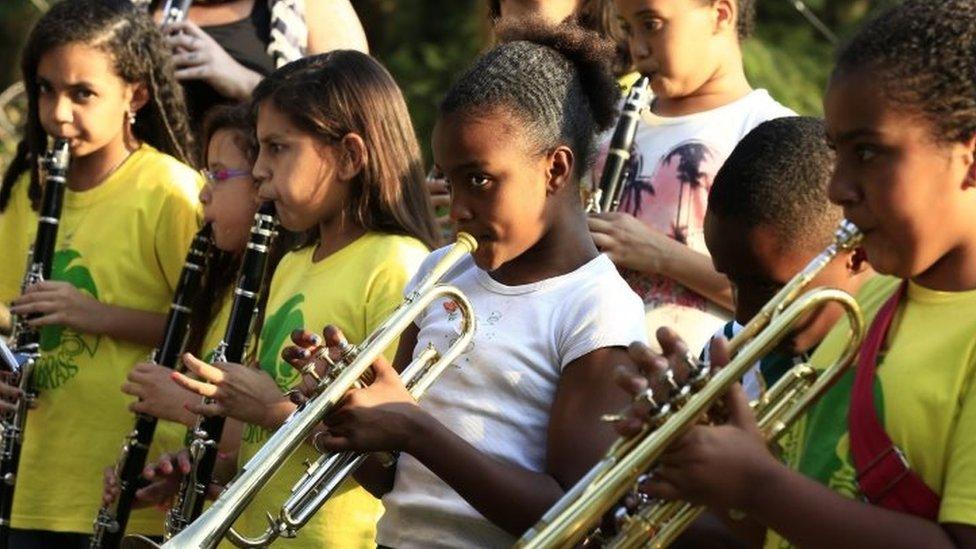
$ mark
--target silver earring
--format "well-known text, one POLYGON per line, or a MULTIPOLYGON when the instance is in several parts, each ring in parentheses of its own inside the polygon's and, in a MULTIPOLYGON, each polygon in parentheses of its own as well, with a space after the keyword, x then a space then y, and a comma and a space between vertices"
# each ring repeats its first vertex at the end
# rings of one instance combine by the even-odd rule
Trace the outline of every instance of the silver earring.
POLYGON ((131 110, 128 113, 127 119, 129 124, 130 125, 134 125, 134 124, 136 120, 136 115, 135 111, 131 110))

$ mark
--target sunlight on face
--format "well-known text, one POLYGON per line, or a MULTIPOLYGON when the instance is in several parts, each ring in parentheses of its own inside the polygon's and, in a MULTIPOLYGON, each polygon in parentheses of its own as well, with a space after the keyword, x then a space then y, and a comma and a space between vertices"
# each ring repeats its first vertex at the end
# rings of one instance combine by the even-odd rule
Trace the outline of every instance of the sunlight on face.
POLYGON ((104 51, 79 43, 72 43, 51 49, 40 57, 37 73, 39 118, 44 129, 50 136, 68 138, 73 156, 82 157, 111 145, 121 146, 124 141, 124 130, 135 86, 124 81, 115 73, 111 56, 104 51))
POLYGON ((522 254, 540 239, 546 228, 546 155, 533 154, 523 139, 519 139, 519 126, 507 115, 496 113, 473 118, 460 115, 449 115, 438 120, 433 133, 433 152, 436 165, 443 172, 452 194, 451 216, 458 230, 472 234, 480 243, 473 257, 480 268, 491 271, 522 254))
POLYGON ((291 231, 304 231, 338 216, 347 199, 348 188, 339 181, 337 175, 337 153, 334 146, 325 144, 317 137, 299 129, 270 101, 265 101, 259 105, 256 130, 259 144, 259 154, 254 167, 254 175, 259 184, 258 198, 263 201, 273 200, 281 225, 291 231))

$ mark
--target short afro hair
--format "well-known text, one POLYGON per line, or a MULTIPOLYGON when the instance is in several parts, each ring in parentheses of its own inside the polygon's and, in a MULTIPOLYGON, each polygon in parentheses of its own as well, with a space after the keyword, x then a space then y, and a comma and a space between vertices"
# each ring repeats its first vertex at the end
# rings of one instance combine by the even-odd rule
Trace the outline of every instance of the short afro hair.
POLYGON ((824 122, 820 119, 808 117, 786 117, 768 121, 755 128, 740 141, 715 177, 709 196, 708 213, 723 219, 734 219, 748 228, 763 226, 774 230, 782 246, 799 246, 811 249, 827 246, 842 216, 842 209, 828 201, 827 191, 834 164, 835 155, 826 142, 824 122))

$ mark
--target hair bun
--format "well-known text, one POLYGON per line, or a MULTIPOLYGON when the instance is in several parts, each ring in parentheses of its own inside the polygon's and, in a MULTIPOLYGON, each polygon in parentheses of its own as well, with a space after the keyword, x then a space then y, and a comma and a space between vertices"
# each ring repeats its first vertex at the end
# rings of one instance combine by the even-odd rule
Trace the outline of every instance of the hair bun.
POLYGON ((616 105, 619 98, 619 91, 616 81, 612 78, 611 67, 614 56, 614 45, 611 40, 575 24, 566 22, 555 26, 547 23, 538 16, 514 21, 500 23, 496 28, 496 34, 502 43, 521 41, 528 42, 553 49, 574 66, 580 80, 584 94, 591 109, 594 120, 600 131, 606 130, 614 123, 616 116, 616 105))

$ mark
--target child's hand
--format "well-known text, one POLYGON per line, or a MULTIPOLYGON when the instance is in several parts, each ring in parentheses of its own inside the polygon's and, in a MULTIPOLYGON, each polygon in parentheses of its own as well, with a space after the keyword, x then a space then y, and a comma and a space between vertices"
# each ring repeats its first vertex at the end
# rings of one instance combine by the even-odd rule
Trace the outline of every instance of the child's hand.
POLYGON ((673 248, 681 244, 664 234, 649 227, 631 215, 619 211, 592 215, 588 219, 589 228, 597 248, 608 255, 616 266, 651 274, 661 274, 663 267, 663 263, 673 248))
POLYGON ((139 363, 127 374, 127 380, 120 389, 125 393, 137 397, 138 400, 129 405, 129 410, 135 413, 146 414, 159 418, 181 423, 189 427, 196 425, 196 416, 188 410, 187 406, 197 403, 200 399, 196 393, 186 390, 173 381, 171 369, 152 363, 139 363))
MULTIPOLYGON (((761 482, 768 468, 779 464, 769 451, 756 423, 755 415, 741 386, 737 382, 722 400, 722 410, 727 416, 726 423, 718 426, 700 424, 692 427, 665 451, 651 477, 642 487, 642 491, 655 498, 678 499, 725 509, 742 508, 757 484, 761 482)), ((668 391, 668 384, 662 376, 669 369, 679 383, 686 379, 691 369, 687 347, 673 331, 663 327, 656 333, 664 354, 657 355, 641 344, 632 344, 629 350, 632 359, 641 369, 645 376, 637 376, 622 370, 617 373, 618 385, 636 397, 652 383, 655 398, 662 402, 668 391)), ((638 433, 647 417, 648 406, 635 402, 615 427, 622 435, 629 436, 638 433)), ((722 338, 715 338, 711 344, 712 368, 723 368, 729 361, 727 342, 722 338)))
POLYGON ((280 403, 285 402, 285 398, 275 381, 263 370, 232 363, 221 363, 207 364, 187 352, 182 359, 187 368, 202 381, 196 380, 178 372, 171 373, 171 379, 184 388, 201 396, 211 399, 209 403, 195 402, 188 405, 187 409, 194 414, 209 416, 228 416, 250 424, 273 428, 277 427, 273 412, 278 410, 280 403))
POLYGON ((136 492, 136 507, 155 506, 162 509, 168 509, 179 490, 183 477, 189 473, 191 469, 189 454, 188 450, 184 449, 178 452, 161 454, 155 463, 147 465, 143 470, 142 477, 150 483, 136 492))
POLYGON ((105 467, 103 474, 103 482, 102 505, 106 507, 112 504, 120 495, 120 488, 118 485, 118 479, 115 466, 105 467))
MULTIPOLYGON (((632 369, 620 367, 615 373, 616 382, 625 391, 635 398, 634 402, 621 414, 621 418, 615 422, 615 428, 622 436, 632 436, 640 432, 647 421, 651 407, 648 400, 636 397, 643 394, 650 388, 650 394, 659 406, 668 401, 675 384, 680 385, 685 383, 698 361, 678 335, 668 328, 664 327, 657 331, 656 335, 662 350, 662 354, 655 353, 645 343, 633 342, 628 349, 629 356, 638 367, 640 373, 635 373, 632 369)), ((712 341, 712 365, 716 367, 724 366, 727 362, 726 340, 719 338, 712 341)))
POLYGON ((741 386, 736 383, 724 399, 729 421, 719 426, 696 425, 676 441, 662 456, 650 479, 644 485, 642 491, 654 498, 678 499, 721 509, 748 509, 748 500, 754 492, 768 477, 767 472, 779 464, 768 450, 756 424, 754 413, 741 386))
POLYGON ((22 394, 20 390, 17 386, 10 384, 8 377, 0 375, 0 413, 16 412, 17 403, 22 394))
POLYGON ((328 325, 324 330, 329 336, 324 342, 322 337, 312 332, 302 329, 293 330, 290 337, 294 345, 286 347, 281 351, 281 358, 301 374, 301 381, 292 390, 298 392, 297 398, 313 396, 319 382, 314 377, 323 377, 331 366, 325 358, 316 355, 322 350, 323 342, 328 352, 329 361, 339 361, 342 354, 340 347, 340 330, 328 325))
MULTIPOLYGON (((316 448, 334 451, 390 451, 407 450, 411 434, 416 432, 419 420, 424 413, 402 383, 400 376, 385 358, 381 356, 372 364, 373 380, 367 387, 349 390, 340 406, 325 418, 326 433, 318 435, 315 440, 316 448)), ((331 360, 337 360, 341 354, 341 348, 346 339, 336 327, 328 326, 324 331, 324 342, 328 349, 331 360)), ((286 359, 294 357, 299 350, 308 350, 312 341, 309 332, 296 332, 292 337, 297 346, 287 354, 286 359)), ((300 364, 301 359, 295 358, 293 364, 300 364)))
POLYGON ((27 321, 32 326, 59 325, 69 327, 79 332, 99 334, 103 331, 101 321, 105 314, 105 306, 96 299, 80 291, 69 283, 58 281, 43 281, 28 288, 22 296, 15 300, 11 311, 20 316, 40 313, 40 317, 27 321))

